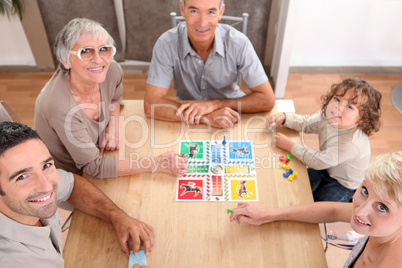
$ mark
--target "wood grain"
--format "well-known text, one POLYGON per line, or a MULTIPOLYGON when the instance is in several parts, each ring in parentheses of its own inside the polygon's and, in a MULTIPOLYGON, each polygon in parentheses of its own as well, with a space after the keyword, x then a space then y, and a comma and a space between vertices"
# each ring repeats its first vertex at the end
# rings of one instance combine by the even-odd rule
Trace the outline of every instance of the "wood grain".
MULTIPOLYGON (((326 267, 326 261, 322 246, 318 225, 292 222, 281 222, 259 226, 230 223, 225 209, 236 207, 236 202, 175 202, 176 177, 159 173, 137 175, 112 179, 100 180, 85 176, 108 195, 116 204, 132 216, 148 223, 156 229, 156 239, 154 249, 147 261, 150 267, 326 267)), ((144 156, 156 155, 169 150, 178 152, 179 140, 208 140, 212 137, 222 141, 225 134, 227 140, 253 140, 256 160, 259 201, 257 205, 261 207, 283 207, 300 203, 313 202, 306 167, 298 161, 292 159, 292 168, 300 173, 293 183, 282 177, 284 170, 279 167, 278 157, 286 152, 279 149, 270 147, 272 137, 264 128, 263 114, 242 116, 242 121, 229 130, 209 129, 205 126, 193 126, 189 128, 183 124, 146 119, 142 109, 143 101, 126 101, 122 114, 128 123, 131 115, 139 115, 142 119, 131 117, 135 121, 121 126, 126 140, 131 141, 131 145, 120 149, 119 155, 129 157, 133 154, 144 156), (147 136, 143 146, 132 145, 139 141, 147 136), (142 124, 142 130, 135 127, 142 124)), ((78 211, 73 217, 64 251, 65 267, 126 267, 128 260, 121 251, 111 226, 78 211)), ((286 134, 296 141, 300 138, 296 132, 283 129, 286 134)))

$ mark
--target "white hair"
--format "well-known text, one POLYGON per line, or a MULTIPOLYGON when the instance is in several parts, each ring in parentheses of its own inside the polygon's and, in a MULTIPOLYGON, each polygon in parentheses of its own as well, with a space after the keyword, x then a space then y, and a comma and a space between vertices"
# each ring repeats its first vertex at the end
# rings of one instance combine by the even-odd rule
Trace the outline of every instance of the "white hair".
MULTIPOLYGON (((224 3, 224 0, 222 0, 220 1, 219 10, 221 10, 224 3)), ((185 6, 185 0, 180 0, 180 2, 182 2, 184 8, 185 6)))
POLYGON ((54 48, 56 56, 60 64, 66 63, 70 64, 69 59, 69 55, 70 51, 76 44, 79 40, 83 34, 87 34, 96 38, 101 38, 106 39, 109 45, 116 45, 113 39, 107 31, 97 22, 89 19, 83 18, 77 18, 72 20, 66 25, 62 29, 57 36, 55 41, 54 48))

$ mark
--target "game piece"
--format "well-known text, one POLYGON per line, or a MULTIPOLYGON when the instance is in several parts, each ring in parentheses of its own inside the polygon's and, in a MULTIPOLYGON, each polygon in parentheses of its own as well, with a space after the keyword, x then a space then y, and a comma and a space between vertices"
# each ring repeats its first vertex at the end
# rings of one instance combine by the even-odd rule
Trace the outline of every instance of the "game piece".
POLYGON ((269 131, 270 131, 272 135, 271 136, 271 145, 274 149, 276 146, 276 127, 275 129, 276 123, 274 122, 272 123, 271 123, 269 127, 269 131))
POLYGON ((185 155, 185 153, 182 153, 181 157, 184 157, 185 155))
POLYGON ((290 170, 286 173, 283 173, 283 176, 286 178, 288 178, 291 173, 292 175, 293 171, 292 169, 288 169, 290 170))
MULTIPOLYGON (((227 209, 227 214, 232 213, 232 209, 227 209)), ((238 215, 235 215, 236 218, 238 215)))
POLYGON ((286 173, 283 173, 284 178, 288 178, 289 181, 293 181, 294 179, 298 174, 297 172, 292 170, 293 169, 288 169, 290 170, 286 173))
POLYGON ((281 156, 280 155, 279 160, 285 163, 286 164, 290 161, 286 158, 284 157, 286 156, 281 156))
POLYGON ((226 141, 226 136, 224 136, 224 140, 222 142, 223 145, 225 146, 227 142, 226 141))
POLYGON ((228 140, 224 137, 225 146, 218 141, 180 141, 179 154, 186 154, 190 159, 186 174, 177 178, 176 195, 176 201, 238 201, 242 200, 247 201, 258 201, 257 185, 255 163, 252 141, 236 141, 228 140))
POLYGON ((128 266, 128 268, 133 268, 131 267, 135 264, 140 264, 141 266, 146 265, 146 255, 144 250, 139 250, 137 254, 135 256, 133 252, 134 251, 130 251, 129 261, 128 266))
POLYGON ((275 130, 276 123, 274 122, 270 124, 269 127, 269 131, 271 131, 271 132, 275 130))
POLYGON ((286 158, 289 162, 291 160, 292 156, 290 153, 288 154, 287 154, 286 158))
POLYGON ((288 171, 290 169, 290 165, 286 165, 285 163, 280 163, 280 167, 283 168, 287 169, 288 171))

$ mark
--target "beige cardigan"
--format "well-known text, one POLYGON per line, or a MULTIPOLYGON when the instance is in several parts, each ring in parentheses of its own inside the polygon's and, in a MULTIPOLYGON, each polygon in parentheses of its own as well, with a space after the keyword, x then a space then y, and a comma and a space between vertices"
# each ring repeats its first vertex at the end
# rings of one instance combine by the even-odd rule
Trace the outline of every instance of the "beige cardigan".
POLYGON ((67 75, 59 68, 42 90, 37 98, 35 107, 34 126, 41 138, 48 148, 55 161, 56 167, 78 174, 85 172, 95 177, 100 178, 117 177, 117 156, 110 156, 100 155, 97 145, 98 141, 100 135, 107 126, 110 118, 109 106, 112 101, 116 101, 123 105, 122 101, 123 85, 122 87, 123 72, 121 67, 117 62, 113 61, 110 66, 105 80, 100 86, 102 102, 99 121, 96 121, 88 117, 81 109, 72 95, 68 86, 67 75))
MULTIPOLYGON (((369 140, 366 134, 357 127, 349 129, 339 129, 332 127, 322 113, 318 113, 311 115, 301 115, 286 113, 286 121, 284 126, 300 132, 309 133, 317 133, 319 140, 319 151, 314 150, 305 144, 297 144, 292 148, 291 153, 306 165, 313 169, 320 170, 326 169, 331 177, 335 179, 346 188, 353 189, 357 189, 365 177, 364 172, 369 163, 371 152, 369 140)), ((302 140, 303 143, 303 136, 301 136, 302 140)))

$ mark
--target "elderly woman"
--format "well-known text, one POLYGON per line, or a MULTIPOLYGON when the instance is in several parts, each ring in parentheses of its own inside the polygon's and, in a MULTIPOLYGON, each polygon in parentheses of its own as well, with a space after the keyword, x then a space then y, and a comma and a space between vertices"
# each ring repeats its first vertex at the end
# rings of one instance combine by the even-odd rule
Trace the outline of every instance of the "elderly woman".
POLYGON ((318 223, 339 221, 350 222, 352 229, 360 234, 365 235, 355 246, 343 267, 401 267, 402 261, 401 249, 402 245, 402 151, 378 156, 369 166, 366 170, 366 178, 357 190, 353 198, 353 203, 327 202, 319 202, 283 208, 263 210, 248 203, 240 203, 237 208, 233 209, 230 220, 238 223, 243 222, 256 225, 277 221, 296 221, 312 223, 318 223))
POLYGON ((51 153, 57 167, 78 174, 85 172, 97 178, 107 178, 147 172, 164 172, 178 176, 185 174, 187 167, 187 160, 177 154, 168 152, 147 161, 143 159, 130 159, 120 160, 114 155, 103 155, 103 150, 114 150, 119 148, 119 133, 118 118, 122 104, 122 100, 123 84, 122 86, 123 72, 119 64, 113 60, 116 49, 114 45, 114 41, 107 31, 98 23, 89 19, 77 18, 69 22, 56 37, 55 52, 59 61, 59 67, 38 96, 35 109, 34 126, 51 153), (141 167, 140 163, 148 163, 141 167))

